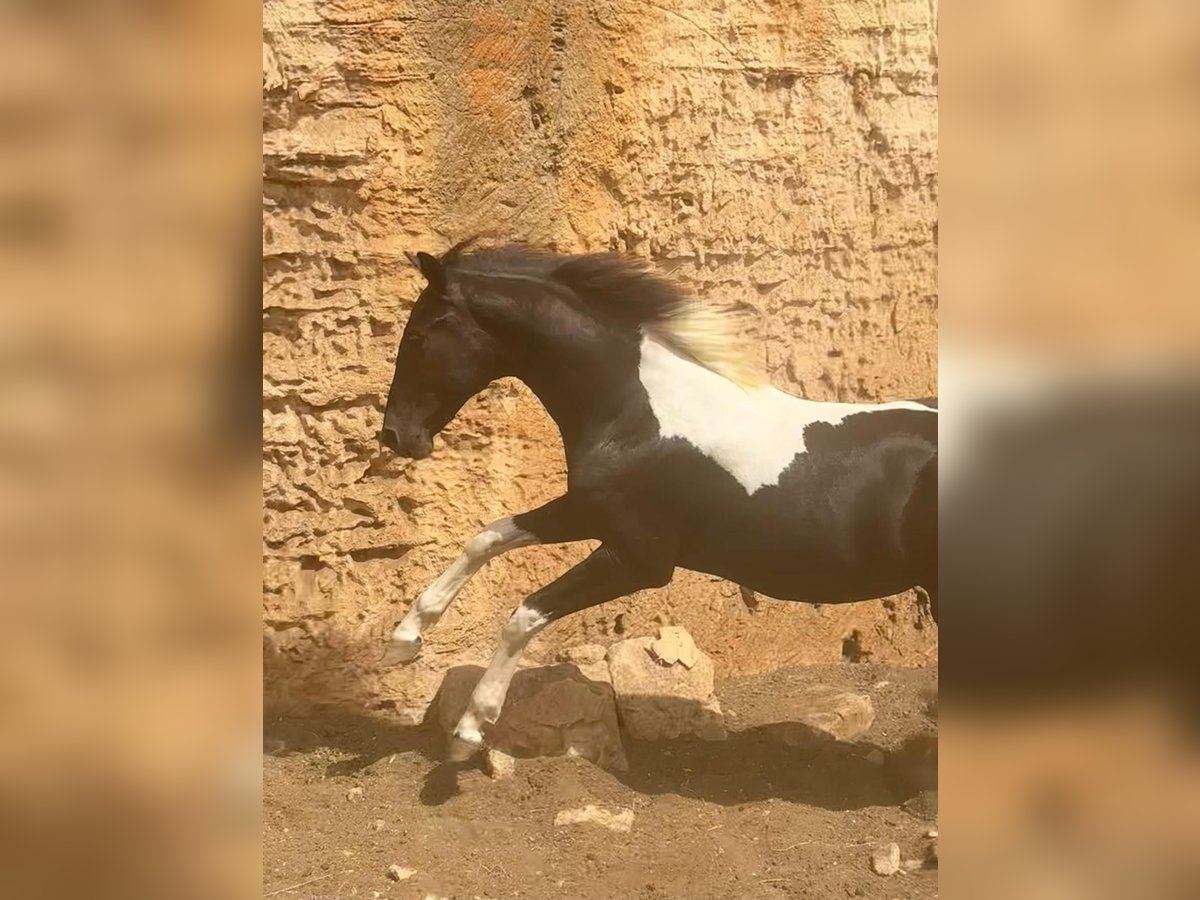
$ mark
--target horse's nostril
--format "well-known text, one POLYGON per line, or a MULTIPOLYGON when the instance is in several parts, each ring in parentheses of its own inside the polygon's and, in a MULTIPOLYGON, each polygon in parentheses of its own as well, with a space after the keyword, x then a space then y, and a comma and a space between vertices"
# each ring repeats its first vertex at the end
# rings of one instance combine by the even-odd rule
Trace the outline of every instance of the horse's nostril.
POLYGON ((395 429, 385 426, 381 431, 379 435, 379 441, 381 445, 395 452, 400 452, 400 441, 399 436, 395 429))

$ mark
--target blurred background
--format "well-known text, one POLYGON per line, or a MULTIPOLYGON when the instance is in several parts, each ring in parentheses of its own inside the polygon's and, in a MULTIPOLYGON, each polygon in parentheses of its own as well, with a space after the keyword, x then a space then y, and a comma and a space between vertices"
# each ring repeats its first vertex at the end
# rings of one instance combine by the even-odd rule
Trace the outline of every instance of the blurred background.
POLYGON ((1192 4, 1152 2, 1018 2, 947 7, 942 16, 940 333, 942 625, 940 687, 941 884, 946 896, 1080 898, 1189 897, 1200 895, 1200 781, 1194 739, 1200 587, 1194 558, 1200 543, 1200 272, 1195 251, 1200 244, 1200 11, 1192 4))
POLYGON ((258 377, 259 12, 250 4, 209 0, 203 3, 5 3, 0 10, 0 612, 0 897, 254 897, 258 895, 260 730, 258 377))

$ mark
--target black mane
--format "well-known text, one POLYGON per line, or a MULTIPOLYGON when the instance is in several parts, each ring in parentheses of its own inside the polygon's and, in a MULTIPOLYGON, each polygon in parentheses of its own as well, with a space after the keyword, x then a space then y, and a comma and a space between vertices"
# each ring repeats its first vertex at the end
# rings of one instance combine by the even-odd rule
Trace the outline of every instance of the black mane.
POLYGON ((519 244, 480 246, 472 239, 456 245, 440 258, 448 279, 456 277, 515 278, 545 282, 548 289, 567 289, 598 312, 632 327, 649 322, 668 320, 690 302, 680 288, 640 259, 611 252, 565 255, 519 244))

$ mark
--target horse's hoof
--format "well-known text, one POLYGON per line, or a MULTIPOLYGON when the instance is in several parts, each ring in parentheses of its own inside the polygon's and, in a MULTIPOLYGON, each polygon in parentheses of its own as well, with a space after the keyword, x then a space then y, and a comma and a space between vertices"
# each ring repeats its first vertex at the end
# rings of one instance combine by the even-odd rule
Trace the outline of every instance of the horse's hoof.
POLYGON ((449 754, 450 761, 458 763, 466 762, 482 749, 483 743, 483 735, 476 729, 460 729, 455 731, 450 743, 449 754))
POLYGON ((415 660, 420 654, 422 647, 422 639, 419 634, 411 638, 392 639, 387 646, 378 665, 385 667, 409 663, 415 660))

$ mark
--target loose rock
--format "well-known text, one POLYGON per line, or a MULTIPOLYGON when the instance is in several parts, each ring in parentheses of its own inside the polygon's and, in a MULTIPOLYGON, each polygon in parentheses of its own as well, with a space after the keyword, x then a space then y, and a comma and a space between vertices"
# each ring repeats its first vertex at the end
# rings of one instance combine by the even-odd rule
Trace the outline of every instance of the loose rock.
POLYGON ((678 663, 689 669, 694 667, 699 657, 699 651, 690 635, 685 629, 675 626, 665 626, 660 629, 658 638, 650 643, 650 652, 662 665, 673 665, 678 663))
POLYGON ((616 813, 594 805, 589 805, 582 808, 560 811, 556 816, 554 822, 556 827, 575 824, 595 824, 609 829, 616 832, 626 833, 631 830, 634 817, 633 811, 626 808, 620 808, 616 813))
POLYGON ((883 876, 890 876, 896 874, 900 869, 900 847, 894 842, 874 849, 871 856, 871 868, 877 874, 883 876))
POLYGON ((928 820, 935 820, 938 815, 938 792, 934 790, 926 790, 918 793, 904 801, 901 805, 904 810, 915 817, 928 820))
POLYGON ((843 691, 829 686, 816 686, 807 690, 794 700, 793 720, 841 741, 852 741, 863 735, 874 723, 875 713, 870 696, 843 691))
POLYGON ((377 832, 381 832, 385 830, 386 826, 385 820, 381 819, 375 819, 372 825, 373 830, 377 832))
POLYGON ((416 874, 416 870, 406 868, 402 867, 397 864, 391 864, 387 870, 388 877, 396 882, 407 880, 416 874))
POLYGON ((484 755, 484 768, 487 774, 496 781, 515 775, 516 761, 512 756, 494 748, 488 748, 484 755))
MULTIPOLYGON (((628 767, 621 738, 616 705, 606 666, 600 663, 578 665, 570 663, 519 670, 514 677, 500 718, 486 733, 486 745, 511 757, 538 757, 570 754, 581 756, 605 768, 623 771, 628 767)), ((478 666, 458 666, 446 673, 436 701, 436 718, 443 732, 450 737, 483 671, 478 666)))
POLYGON ((363 788, 358 786, 354 786, 347 790, 346 795, 347 801, 354 801, 362 798, 364 793, 363 788))
POLYGON ((686 647, 695 645, 682 628, 660 629, 658 638, 634 638, 616 643, 608 649, 608 665, 622 726, 631 737, 644 740, 672 739, 684 735, 695 735, 704 739, 718 740, 726 738, 726 729, 720 706, 713 693, 714 671, 712 660, 697 648, 693 657, 686 647), (655 655, 654 644, 663 642, 664 659, 655 655), (664 664, 665 658, 677 656, 676 664, 664 664), (692 659, 690 669, 685 663, 692 659))
POLYGON ((937 868, 939 865, 937 830, 933 830, 929 833, 930 837, 930 842, 925 851, 924 867, 928 868, 937 868))

